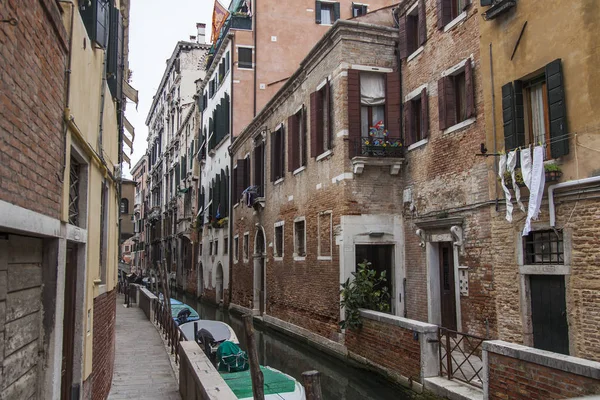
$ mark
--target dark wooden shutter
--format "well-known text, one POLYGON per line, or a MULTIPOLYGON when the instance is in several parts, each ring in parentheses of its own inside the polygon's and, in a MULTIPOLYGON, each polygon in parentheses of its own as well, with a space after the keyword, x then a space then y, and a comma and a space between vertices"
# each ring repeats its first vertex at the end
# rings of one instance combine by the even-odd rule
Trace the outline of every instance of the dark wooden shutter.
POLYGON ((318 118, 318 112, 319 92, 314 92, 310 94, 310 121, 311 125, 310 129, 311 145, 311 157, 316 157, 319 155, 317 150, 318 132, 319 127, 318 118))
POLYGON ((408 100, 404 105, 405 137, 406 146, 412 145, 415 141, 415 136, 413 126, 413 120, 412 101, 408 100))
POLYGON ((303 104, 302 109, 302 121, 303 119, 302 127, 303 131, 301 133, 302 136, 300 140, 302 140, 302 153, 300 157, 300 161, 299 166, 303 166, 306 165, 307 161, 307 133, 308 129, 307 122, 307 111, 305 106, 303 104))
POLYGON ((472 65, 470 57, 465 64, 465 80, 466 102, 466 117, 470 118, 475 116, 475 109, 474 86, 474 79, 472 65))
POLYGON ((419 0, 418 7, 418 26, 419 46, 423 46, 427 39, 426 11, 425 0, 419 0))
POLYGON ((437 22, 438 29, 443 29, 446 24, 450 22, 452 18, 451 13, 451 0, 437 0, 437 12, 438 24, 437 22))
POLYGON ((109 37, 107 52, 107 62, 106 66, 107 74, 107 82, 113 98, 120 102, 122 98, 123 62, 122 58, 123 54, 123 32, 122 17, 119 9, 111 6, 110 14, 109 37))
POLYGON ((417 41, 418 43, 418 37, 415 37, 413 33, 418 29, 418 18, 414 16, 406 16, 406 28, 407 32, 406 39, 407 53, 411 54, 418 49, 417 41))
MULTIPOLYGON (((324 121, 325 111, 327 114, 327 126, 322 128, 322 138, 326 138, 326 148, 324 144, 325 140, 320 140, 319 142, 320 144, 319 153, 323 153, 327 149, 331 149, 332 145, 333 127, 333 117, 332 106, 331 89, 329 79, 327 79, 324 89, 325 94, 322 103, 321 119, 324 121)), ((323 126, 323 122, 321 125, 323 126)))
POLYGON ((400 59, 404 59, 408 56, 407 43, 407 21, 408 17, 405 15, 399 17, 399 22, 398 20, 399 28, 399 33, 398 50, 400 59))
POLYGON ((429 134, 429 124, 428 103, 428 99, 427 88, 423 88, 421 94, 421 114, 420 119, 421 117, 421 139, 428 138, 429 134))
POLYGON ((233 180, 232 187, 232 204, 234 204, 238 203, 240 190, 239 189, 239 167, 238 169, 237 167, 233 169, 232 180, 233 180))
POLYGON ((398 72, 386 73, 386 83, 385 124, 390 138, 399 139, 401 136, 400 128, 401 129, 400 121, 401 115, 401 97, 400 78, 398 72))
POLYGON ((362 8, 361 12, 362 11, 361 15, 363 15, 367 14, 368 10, 368 6, 367 5, 363 5, 361 6, 362 8))
POLYGON ((515 104, 514 106, 515 128, 515 147, 525 146, 525 119, 524 108, 523 89, 523 85, 522 81, 514 81, 514 100, 515 104))
POLYGON ((230 128, 230 99, 229 95, 225 92, 224 103, 224 109, 225 127, 225 131, 226 135, 231 133, 230 128))
POLYGON ((481 0, 480 3, 482 7, 487 6, 488 6, 492 5, 494 0, 481 0))
POLYGON ((298 118, 296 113, 288 118, 288 171, 291 172, 298 168, 297 163, 299 147, 298 142, 299 137, 298 126, 298 118))
POLYGON ((561 59, 557 59, 548 64, 545 69, 548 100, 548 112, 550 124, 551 156, 554 159, 569 153, 569 146, 567 124, 565 95, 561 59))
POLYGON ((99 0, 96 0, 97 9, 96 22, 96 30, 95 37, 91 39, 97 42, 97 44, 103 48, 106 48, 107 44, 107 31, 109 28, 109 15, 112 2, 99 0))
POLYGON ((454 77, 448 76, 444 78, 444 86, 446 110, 446 126, 450 127, 457 123, 457 116, 455 90, 454 81, 454 77))
POLYGON ((439 129, 442 130, 448 128, 447 121, 446 92, 446 88, 445 83, 446 77, 442 77, 438 82, 438 107, 439 129))
POLYGON ((285 175, 285 153, 286 155, 285 146, 285 127, 282 123, 279 134, 279 165, 278 174, 279 178, 283 178, 285 175))
POLYGON ((512 83, 506 83, 502 88, 502 101, 503 121, 505 145, 505 153, 517 147, 516 143, 515 128, 515 112, 514 89, 512 83))
POLYGON ((244 159, 238 159, 237 162, 237 169, 236 167, 237 175, 237 187, 235 195, 236 195, 237 199, 241 199, 242 195, 242 193, 247 187, 246 185, 245 187, 246 165, 246 160, 244 159))
POLYGON ((361 118, 360 85, 360 72, 357 70, 349 69, 347 79, 348 77, 348 124, 349 150, 349 157, 352 158, 361 154, 361 118))
POLYGON ((315 21, 317 24, 321 24, 321 2, 317 0, 315 3, 315 21))
POLYGON ((334 14, 334 22, 340 19, 340 4, 341 3, 337 2, 333 4, 334 14))

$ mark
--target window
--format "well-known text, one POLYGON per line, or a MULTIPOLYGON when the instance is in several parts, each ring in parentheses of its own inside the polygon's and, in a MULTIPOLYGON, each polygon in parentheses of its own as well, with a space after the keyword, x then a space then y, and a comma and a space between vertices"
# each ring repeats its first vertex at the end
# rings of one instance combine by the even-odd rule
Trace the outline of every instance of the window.
POLYGON ((274 228, 275 232, 274 258, 282 258, 284 249, 284 223, 285 222, 281 221, 276 223, 274 228))
POLYGON ((531 232, 523 239, 524 243, 525 253, 524 261, 526 265, 541 264, 564 264, 564 260, 563 237, 562 232, 551 230, 546 231, 535 231, 531 232))
POLYGON ((99 264, 100 272, 99 277, 104 284, 106 282, 107 264, 108 238, 108 217, 109 213, 107 209, 109 196, 109 188, 106 182, 104 181, 101 187, 100 224, 100 257, 99 264))
POLYGON ((249 234, 247 231, 245 234, 244 232, 243 243, 243 253, 244 259, 246 262, 249 258, 249 234))
POLYGON ((280 124, 279 128, 271 133, 271 158, 270 162, 271 168, 271 181, 274 182, 284 177, 285 171, 284 165, 285 161, 284 132, 284 128, 283 124, 280 124))
POLYGON ((239 237, 235 235, 233 245, 234 258, 234 262, 238 262, 239 258, 239 237))
POLYGON ((294 223, 294 257, 306 257, 305 243, 306 239, 305 234, 305 219, 297 219, 294 223))
POLYGON ((227 73, 229 71, 230 67, 230 54, 228 51, 225 55, 224 60, 225 58, 225 73, 227 73))
POLYGON ((330 2, 316 1, 315 18, 316 18, 315 22, 318 24, 330 25, 340 18, 340 4, 336 2, 330 2))
POLYGON ((438 15, 438 28, 443 29, 446 25, 459 16, 466 8, 471 2, 471 0, 437 0, 438 7, 437 11, 438 15))
POLYGON ((261 136, 255 140, 253 153, 254 169, 253 167, 254 176, 253 183, 256 188, 256 195, 259 197, 264 197, 265 173, 264 169, 265 161, 265 143, 261 136))
POLYGON ((210 241, 209 244, 209 255, 213 255, 214 254, 213 251, 213 241, 210 241))
POLYGON ((199 256, 202 256, 203 252, 203 245, 204 244, 200 243, 199 244, 198 250, 199 256))
POLYGON ((102 48, 106 47, 106 30, 108 29, 109 21, 109 15, 111 2, 104 0, 90 0, 92 1, 82 2, 79 8, 81 16, 90 39, 98 44, 102 48))
POLYGON ((249 188, 250 184, 250 162, 249 157, 245 157, 247 158, 237 160, 237 164, 234 171, 234 188, 235 192, 232 196, 234 201, 238 202, 242 199, 244 191, 249 188))
POLYGON ((253 50, 252 48, 244 47, 238 47, 238 68, 242 68, 251 69, 253 68, 253 50))
POLYGON ((79 226, 80 202, 80 187, 81 165, 73 156, 71 156, 70 163, 69 186, 69 223, 73 225, 79 226))
POLYGON ((224 239, 223 250, 223 254, 226 255, 228 254, 228 239, 226 236, 224 239))
POLYGON ((333 238, 332 211, 325 211, 318 214, 318 236, 317 234, 318 242, 318 258, 327 260, 331 259, 332 253, 333 238))
POLYGON ((383 135, 383 130, 377 128, 385 126, 385 76, 379 73, 363 72, 360 76, 361 115, 361 136, 365 138, 371 135, 383 135))
POLYGON ((331 113, 330 86, 327 80, 323 87, 311 94, 311 156, 316 158, 327 150, 331 149, 331 120, 332 122, 331 113))
POLYGON ((307 153, 306 148, 307 144, 306 131, 306 111, 304 105, 297 113, 296 113, 288 118, 288 128, 289 132, 288 137, 288 171, 293 172, 300 167, 306 165, 306 155, 307 153))
POLYGON ((522 146, 542 144, 546 146, 545 159, 551 159, 560 157, 569 153, 568 131, 566 121, 566 106, 564 94, 561 60, 559 59, 546 65, 544 72, 536 78, 525 81, 518 80, 504 85, 502 91, 503 120, 505 141, 505 152, 522 146))
POLYGON ((120 213, 123 214, 128 214, 129 212, 129 204, 128 199, 124 198, 122 200, 121 198, 120 209, 120 213))
POLYGON ((453 126, 475 116, 472 64, 471 60, 467 59, 461 67, 455 70, 443 77, 438 82, 438 93, 439 121, 440 129, 443 130, 453 126))
POLYGON ((219 244, 218 240, 216 240, 214 241, 214 245, 213 254, 215 255, 219 255, 219 249, 218 251, 219 247, 218 244, 219 244))
POLYGON ((361 16, 366 14, 367 12, 367 5, 360 4, 356 3, 353 3, 352 6, 352 16, 355 17, 361 16))
POLYGON ((400 58, 403 59, 409 56, 419 49, 419 47, 424 45, 427 39, 426 16, 425 0, 418 0, 413 7, 409 9, 405 15, 399 18, 399 35, 405 39, 400 41, 398 49, 400 54, 400 58))
POLYGON ((428 137, 428 100, 427 89, 423 88, 419 94, 405 102, 405 138, 407 147, 428 137))

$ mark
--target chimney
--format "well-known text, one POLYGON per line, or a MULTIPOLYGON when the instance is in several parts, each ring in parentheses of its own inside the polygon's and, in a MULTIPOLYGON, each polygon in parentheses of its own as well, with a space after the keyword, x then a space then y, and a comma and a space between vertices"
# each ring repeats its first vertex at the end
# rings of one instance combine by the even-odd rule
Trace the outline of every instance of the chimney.
POLYGON ((196 42, 196 36, 192 35, 190 35, 189 40, 190 38, 190 42, 196 42))
POLYGON ((206 24, 202 23, 198 23, 196 24, 197 32, 197 43, 204 44, 205 44, 206 40, 205 38, 206 24))

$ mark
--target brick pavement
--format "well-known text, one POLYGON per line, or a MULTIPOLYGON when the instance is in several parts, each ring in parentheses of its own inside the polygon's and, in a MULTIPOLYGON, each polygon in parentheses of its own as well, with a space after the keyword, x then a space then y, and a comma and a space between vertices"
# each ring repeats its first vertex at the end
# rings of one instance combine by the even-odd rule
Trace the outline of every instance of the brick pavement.
POLYGON ((156 400, 180 400, 177 381, 164 345, 160 335, 153 325, 146 317, 142 310, 138 308, 124 308, 121 295, 117 302, 115 361, 112 386, 108 399, 113 400, 135 399, 156 400))

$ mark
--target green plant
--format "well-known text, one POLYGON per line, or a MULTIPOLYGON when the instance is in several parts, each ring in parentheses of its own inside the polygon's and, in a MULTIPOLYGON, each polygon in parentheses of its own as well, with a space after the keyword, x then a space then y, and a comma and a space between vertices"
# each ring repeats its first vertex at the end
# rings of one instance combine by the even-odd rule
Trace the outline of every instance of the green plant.
POLYGON ((377 271, 371 268, 371 263, 364 259, 363 263, 359 263, 357 271, 352 273, 354 279, 348 278, 345 283, 341 284, 341 292, 342 299, 339 305, 345 309, 345 320, 340 322, 341 328, 345 328, 356 329, 362 326, 359 309, 364 308, 377 311, 389 312, 390 308, 389 300, 390 296, 386 282, 386 275, 384 270, 378 277, 377 271))
MULTIPOLYGON (((524 185, 523 175, 522 174, 521 169, 515 169, 515 180, 518 185, 524 185)), ((504 173, 504 180, 507 187, 511 187, 512 185, 512 177, 510 172, 506 171, 504 173)), ((501 181, 500 177, 497 177, 498 181, 501 181)))
POLYGON ((562 172, 560 166, 554 163, 547 163, 549 164, 544 164, 544 168, 545 172, 562 172))

